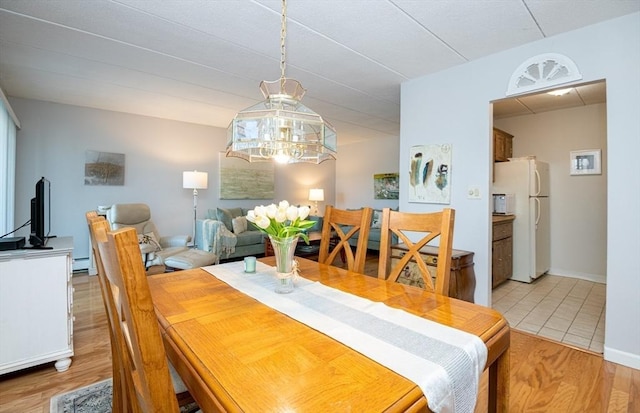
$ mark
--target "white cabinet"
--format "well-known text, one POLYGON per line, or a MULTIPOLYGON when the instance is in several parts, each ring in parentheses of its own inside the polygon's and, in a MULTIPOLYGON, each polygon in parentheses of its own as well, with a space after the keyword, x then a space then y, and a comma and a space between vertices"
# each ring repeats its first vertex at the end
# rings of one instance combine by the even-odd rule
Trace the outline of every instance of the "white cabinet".
POLYGON ((53 361, 58 371, 64 371, 69 368, 73 354, 73 290, 71 281, 73 241, 71 237, 51 238, 47 245, 54 248, 47 250, 20 250, 0 252, 0 375, 21 369, 53 361))

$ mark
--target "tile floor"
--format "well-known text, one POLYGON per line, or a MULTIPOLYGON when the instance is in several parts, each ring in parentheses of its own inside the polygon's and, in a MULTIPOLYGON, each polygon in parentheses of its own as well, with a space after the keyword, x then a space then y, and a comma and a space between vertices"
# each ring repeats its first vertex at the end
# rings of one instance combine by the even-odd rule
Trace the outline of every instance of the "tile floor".
POLYGON ((546 274, 530 284, 509 280, 494 289, 492 295, 493 308, 501 312, 507 319, 512 328, 531 333, 599 353, 603 353, 606 285, 583 280, 546 274))

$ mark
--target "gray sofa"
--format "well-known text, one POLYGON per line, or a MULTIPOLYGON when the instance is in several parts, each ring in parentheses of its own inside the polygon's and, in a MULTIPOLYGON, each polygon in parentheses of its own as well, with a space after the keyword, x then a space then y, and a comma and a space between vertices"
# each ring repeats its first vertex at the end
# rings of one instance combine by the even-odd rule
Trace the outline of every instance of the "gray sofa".
MULTIPOLYGON (((263 255, 265 251, 264 242, 268 237, 263 233, 255 228, 251 222, 246 222, 246 230, 236 218, 246 217, 249 208, 217 208, 208 210, 207 218, 197 220, 195 239, 197 248, 212 251, 217 248, 221 260, 236 259, 251 255, 258 256, 263 255), (221 241, 215 247, 213 241, 216 237, 216 232, 221 241), (225 247, 225 243, 234 245, 225 247)), ((322 218, 311 216, 306 219, 317 221, 316 225, 307 231, 322 231, 322 218)))
MULTIPOLYGON (((195 241, 197 248, 216 253, 221 260, 236 259, 251 255, 259 256, 264 254, 265 249, 264 243, 267 236, 255 228, 251 222, 246 222, 246 230, 243 230, 242 225, 233 225, 238 223, 237 218, 245 217, 249 209, 243 208, 217 208, 208 210, 206 219, 197 219, 196 226, 195 241), (217 236, 219 242, 214 242, 217 236)), ((372 250, 379 251, 381 238, 380 222, 381 210, 374 210, 367 248, 372 250)), ((316 225, 307 231, 322 231, 322 217, 310 216, 308 219, 317 221, 316 225)), ((349 241, 354 248, 357 244, 357 234, 349 241)), ((393 244, 397 242, 395 235, 393 244)))
MULTIPOLYGON (((374 209, 371 224, 369 231, 369 236, 368 240, 367 249, 371 250, 380 251, 381 233, 381 213, 382 211, 378 209, 374 209)), ((350 245, 356 248, 359 233, 356 233, 349 241, 350 245)), ((397 243, 397 236, 393 235, 392 241, 392 245, 397 243)))
POLYGON ((195 241, 198 248, 201 249, 211 250, 217 246, 219 253, 220 260, 234 259, 252 255, 260 255, 264 254, 264 241, 266 236, 260 231, 256 229, 251 222, 246 222, 246 231, 236 225, 236 231, 234 231, 234 219, 246 216, 248 209, 242 208, 217 208, 215 209, 209 209, 207 213, 207 218, 197 220, 196 227, 195 241), (211 232, 220 231, 224 234, 219 234, 224 244, 224 240, 229 240, 228 244, 234 244, 226 249, 224 245, 217 245, 213 248, 211 240, 214 240, 217 235, 211 232), (220 227, 221 224, 224 228, 220 227))

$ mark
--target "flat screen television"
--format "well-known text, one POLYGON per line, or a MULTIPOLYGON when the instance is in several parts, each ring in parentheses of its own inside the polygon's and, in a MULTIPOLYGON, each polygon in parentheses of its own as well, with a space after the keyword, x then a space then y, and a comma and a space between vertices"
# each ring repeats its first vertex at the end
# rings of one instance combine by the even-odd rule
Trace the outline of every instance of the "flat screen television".
POLYGON ((50 196, 51 192, 50 187, 50 181, 43 177, 35 184, 35 197, 31 199, 31 231, 29 241, 33 248, 42 249, 46 248, 47 240, 52 237, 50 234, 51 226, 50 217, 50 196))

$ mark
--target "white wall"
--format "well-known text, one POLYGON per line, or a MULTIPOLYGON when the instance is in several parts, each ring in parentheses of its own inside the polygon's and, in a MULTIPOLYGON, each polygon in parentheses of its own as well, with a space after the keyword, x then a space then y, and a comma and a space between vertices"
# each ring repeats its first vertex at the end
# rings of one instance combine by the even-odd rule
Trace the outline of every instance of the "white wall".
MULTIPOLYGON (((490 273, 490 228, 491 138, 492 117, 489 102, 504 98, 510 76, 524 60, 543 53, 559 53, 573 59, 583 76, 583 82, 605 79, 607 83, 607 147, 608 151, 607 242, 607 292, 605 346, 605 359, 640 369, 640 261, 635 258, 640 250, 640 239, 637 235, 640 224, 640 168, 635 167, 640 149, 640 126, 637 101, 640 88, 640 12, 534 42, 428 76, 406 82, 402 86, 400 165, 401 180, 407 178, 409 148, 413 145, 428 143, 451 143, 453 148, 452 175, 452 205, 456 210, 456 229, 454 237, 456 248, 475 251, 476 302, 487 305, 491 302, 490 273), (482 201, 466 200, 466 189, 472 185, 480 185, 482 201)), ((441 205, 409 204, 405 193, 401 193, 400 210, 437 210, 441 205)))
POLYGON ((606 104, 592 105, 537 114, 513 117, 494 121, 495 126, 514 135, 514 157, 534 155, 540 160, 550 164, 551 245, 551 265, 550 274, 569 276, 599 282, 606 282, 607 246, 607 141, 606 104), (569 155, 570 151, 584 149, 602 149, 602 175, 573 176, 569 174, 569 155))
POLYGON ((374 188, 373 175, 383 173, 398 173, 399 145, 399 138, 380 138, 368 140, 339 147, 338 159, 336 169, 337 180, 336 185, 336 208, 358 208, 364 206, 380 209, 385 207, 396 208, 399 200, 386 200, 374 199, 374 188))
MULTIPOLYGON (((162 235, 192 234, 193 190, 182 189, 182 171, 195 169, 209 173, 208 189, 199 190, 198 203, 198 217, 204 217, 208 208, 237 206, 250 207, 286 199, 292 203, 308 203, 308 189, 312 187, 326 187, 326 202, 334 202, 335 180, 335 161, 327 161, 320 165, 280 165, 275 168, 275 200, 219 200, 218 154, 225 149, 226 137, 225 129, 81 107, 31 100, 10 98, 10 102, 22 125, 17 140, 15 225, 19 226, 28 220, 30 215, 30 200, 34 195, 35 182, 43 175, 51 181, 52 233, 59 236, 74 236, 74 259, 88 258, 88 232, 84 214, 100 205, 110 205, 115 203, 144 202, 150 206, 153 218, 162 235), (125 186, 84 186, 85 154, 87 150, 121 153, 125 154, 125 186)), ((16 236, 28 236, 28 229, 23 229, 16 236)))

